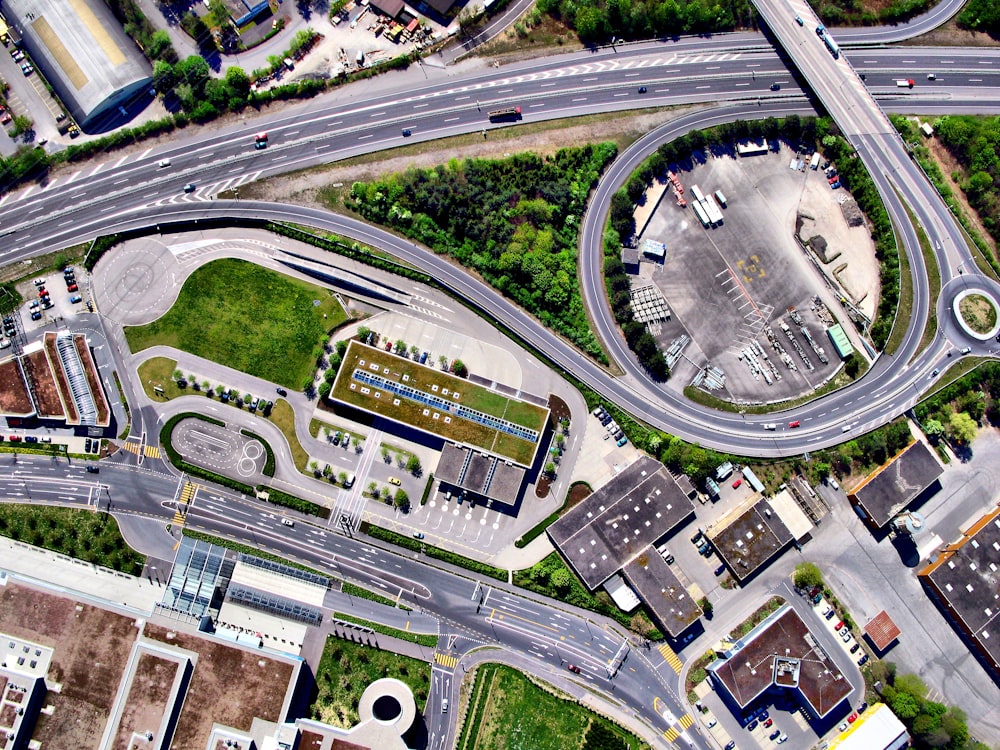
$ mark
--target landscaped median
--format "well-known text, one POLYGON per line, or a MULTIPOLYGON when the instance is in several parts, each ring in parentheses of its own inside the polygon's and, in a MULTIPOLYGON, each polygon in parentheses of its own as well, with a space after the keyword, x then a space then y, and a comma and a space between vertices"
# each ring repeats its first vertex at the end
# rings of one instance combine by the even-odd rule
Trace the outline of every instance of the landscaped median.
POLYGON ((366 627, 377 633, 431 648, 437 645, 438 638, 437 634, 427 634, 412 632, 395 628, 337 611, 332 614, 334 619, 366 627))

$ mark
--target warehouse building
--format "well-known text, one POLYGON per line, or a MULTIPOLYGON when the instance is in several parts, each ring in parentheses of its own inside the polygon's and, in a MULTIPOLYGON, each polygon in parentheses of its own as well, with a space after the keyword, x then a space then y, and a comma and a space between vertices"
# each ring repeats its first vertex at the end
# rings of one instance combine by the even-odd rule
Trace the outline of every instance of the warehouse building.
POLYGON ((932 450, 923 442, 915 441, 868 476, 849 493, 848 497, 875 528, 882 528, 900 512, 907 509, 916 498, 933 485, 943 472, 943 468, 932 450))
POLYGON ((106 4, 100 0, 1 0, 8 24, 16 28, 22 38, 22 43, 83 131, 97 132, 121 114, 121 109, 152 88, 152 69, 139 48, 127 35, 106 4))

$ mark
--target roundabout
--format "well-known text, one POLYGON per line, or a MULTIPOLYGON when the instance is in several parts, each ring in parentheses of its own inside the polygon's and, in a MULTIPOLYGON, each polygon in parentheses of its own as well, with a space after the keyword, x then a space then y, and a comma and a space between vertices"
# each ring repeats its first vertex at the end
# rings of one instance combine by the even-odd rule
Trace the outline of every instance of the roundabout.
POLYGON ((955 296, 952 305, 953 312, 958 323, 966 335, 982 341, 989 341, 995 338, 1000 330, 1000 324, 997 312, 1000 308, 994 296, 985 290, 970 290, 966 289, 955 296))

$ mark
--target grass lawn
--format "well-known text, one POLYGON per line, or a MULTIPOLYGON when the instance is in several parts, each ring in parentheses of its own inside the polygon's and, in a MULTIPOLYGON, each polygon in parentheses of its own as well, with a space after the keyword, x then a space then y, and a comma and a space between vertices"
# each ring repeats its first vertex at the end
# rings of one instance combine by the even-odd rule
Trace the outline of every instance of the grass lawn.
POLYGON ((288 401, 279 398, 273 405, 269 418, 284 434, 288 442, 295 465, 298 471, 305 473, 308 461, 308 455, 296 436, 294 424, 294 412, 288 401))
POLYGON ((353 727, 359 720, 357 708, 361 696, 366 687, 376 679, 387 677, 399 679, 409 686, 413 692, 419 712, 426 703, 429 690, 431 670, 430 663, 329 636, 326 643, 321 661, 317 669, 316 678, 318 694, 311 707, 311 717, 339 727, 353 727))
POLYGON ((470 699, 469 711, 457 746, 458 750, 517 750, 524 747, 533 750, 574 750, 584 747, 587 732, 602 733, 606 739, 601 747, 622 749, 645 747, 637 738, 573 701, 562 698, 540 687, 516 670, 498 664, 488 664, 478 668, 470 699))
POLYGON ((126 544, 113 517, 105 513, 47 506, 0 504, 0 535, 133 575, 140 575, 146 559, 126 544))
POLYGON ((242 260, 221 258, 196 269, 185 283, 176 302, 164 316, 146 325, 126 328, 125 335, 133 353, 157 345, 171 346, 232 368, 293 389, 299 389, 315 368, 316 349, 323 344, 328 334, 347 319, 346 313, 332 292, 242 260))

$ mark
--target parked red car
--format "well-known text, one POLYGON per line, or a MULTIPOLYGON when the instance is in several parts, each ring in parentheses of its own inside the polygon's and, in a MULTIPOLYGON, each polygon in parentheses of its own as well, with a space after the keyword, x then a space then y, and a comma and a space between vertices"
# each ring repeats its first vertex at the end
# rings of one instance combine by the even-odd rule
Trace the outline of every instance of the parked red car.
POLYGON ((737 489, 742 483, 742 479, 738 478, 732 483, 732 489, 737 489))
POLYGON ((72 284, 68 285, 67 290, 69 292, 74 292, 78 291, 78 285, 74 283, 75 284, 72 284))

